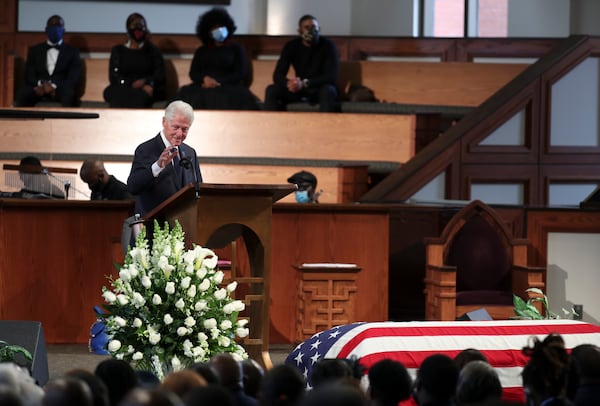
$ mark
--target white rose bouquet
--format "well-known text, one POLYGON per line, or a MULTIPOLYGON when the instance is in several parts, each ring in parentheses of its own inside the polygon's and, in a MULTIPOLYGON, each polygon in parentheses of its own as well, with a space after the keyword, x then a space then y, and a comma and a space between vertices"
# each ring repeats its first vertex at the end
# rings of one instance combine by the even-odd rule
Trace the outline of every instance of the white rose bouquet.
POLYGON ((167 222, 162 229, 155 220, 153 241, 151 249, 144 230, 137 236, 135 247, 129 249, 117 279, 109 277, 110 287, 103 287, 103 296, 107 313, 102 316, 106 321, 109 338, 108 350, 113 357, 131 362, 134 367, 154 372, 161 380, 166 372, 180 370, 196 362, 207 361, 213 354, 227 352, 240 360, 249 357, 243 347, 235 339, 248 336, 247 320, 238 318, 238 314, 245 308, 244 303, 231 297, 237 286, 236 281, 223 285, 224 273, 217 269, 217 255, 209 249, 194 245, 189 251, 184 249, 184 234, 179 223, 170 231, 167 222))

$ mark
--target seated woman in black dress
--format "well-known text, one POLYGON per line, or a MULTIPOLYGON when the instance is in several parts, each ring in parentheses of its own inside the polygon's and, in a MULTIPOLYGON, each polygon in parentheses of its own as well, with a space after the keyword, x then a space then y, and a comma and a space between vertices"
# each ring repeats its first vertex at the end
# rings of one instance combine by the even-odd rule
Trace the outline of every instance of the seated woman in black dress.
POLYGON ((165 73, 164 59, 160 50, 148 40, 148 31, 145 18, 141 14, 133 13, 127 19, 126 24, 128 39, 126 43, 114 46, 111 50, 109 69, 109 76, 110 84, 104 91, 104 98, 112 107, 131 108, 144 108, 151 107, 154 101, 164 99, 165 73))
POLYGON ((191 65, 189 75, 193 83, 182 87, 178 93, 177 98, 187 102, 196 109, 251 110, 258 109, 257 99, 243 82, 247 75, 249 62, 241 45, 229 41, 236 29, 233 19, 224 8, 214 8, 200 16, 196 28, 196 34, 202 40, 202 45, 196 50, 191 65))

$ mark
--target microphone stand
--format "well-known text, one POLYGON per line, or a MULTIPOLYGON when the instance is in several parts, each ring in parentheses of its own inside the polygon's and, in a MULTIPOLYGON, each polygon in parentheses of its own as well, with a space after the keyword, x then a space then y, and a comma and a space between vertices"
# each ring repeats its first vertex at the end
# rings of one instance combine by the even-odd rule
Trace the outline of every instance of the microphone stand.
POLYGON ((180 147, 179 150, 180 154, 180 158, 179 165, 182 167, 187 170, 191 169, 193 173, 194 184, 195 188, 195 197, 199 199, 200 193, 200 187, 198 182, 197 175, 196 171, 190 159, 185 156, 182 149, 180 147))

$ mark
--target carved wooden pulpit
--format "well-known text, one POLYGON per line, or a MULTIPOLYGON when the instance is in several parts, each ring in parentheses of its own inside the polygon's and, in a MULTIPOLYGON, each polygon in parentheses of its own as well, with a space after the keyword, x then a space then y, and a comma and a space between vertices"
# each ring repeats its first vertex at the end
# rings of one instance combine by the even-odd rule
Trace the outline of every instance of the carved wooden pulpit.
POLYGON ((172 227, 177 219, 185 232, 186 243, 189 247, 192 242, 212 249, 221 248, 241 237, 247 250, 251 276, 241 278, 231 275, 240 284, 249 284, 249 289, 244 299, 249 319, 249 336, 245 338, 244 345, 251 357, 265 366, 270 366, 270 359, 268 351, 269 339, 269 290, 272 204, 297 189, 292 185, 230 185, 201 183, 195 187, 191 184, 183 188, 156 208, 146 216, 146 220, 168 221, 172 227))

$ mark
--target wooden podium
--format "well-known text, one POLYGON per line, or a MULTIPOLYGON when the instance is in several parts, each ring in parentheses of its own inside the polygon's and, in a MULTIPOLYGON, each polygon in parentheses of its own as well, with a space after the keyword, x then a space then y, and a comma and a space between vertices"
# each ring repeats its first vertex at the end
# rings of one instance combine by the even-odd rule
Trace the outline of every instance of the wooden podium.
POLYGON ((266 366, 271 364, 268 351, 269 339, 269 293, 272 204, 297 189, 292 185, 230 185, 201 183, 195 188, 193 184, 186 186, 146 215, 146 220, 168 221, 172 227, 177 219, 185 232, 186 245, 190 246, 192 242, 212 249, 221 248, 241 237, 247 250, 251 276, 243 277, 231 276, 240 284, 246 284, 250 287, 244 299, 249 319, 250 335, 243 341, 250 357, 266 366))

